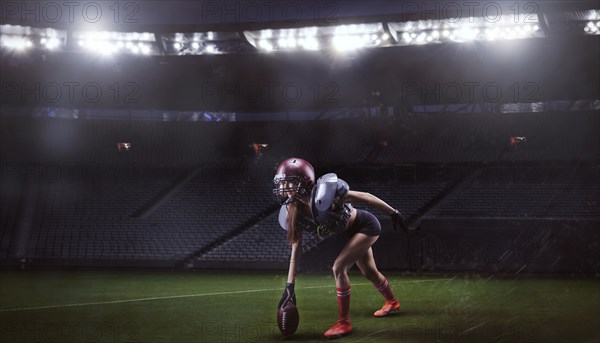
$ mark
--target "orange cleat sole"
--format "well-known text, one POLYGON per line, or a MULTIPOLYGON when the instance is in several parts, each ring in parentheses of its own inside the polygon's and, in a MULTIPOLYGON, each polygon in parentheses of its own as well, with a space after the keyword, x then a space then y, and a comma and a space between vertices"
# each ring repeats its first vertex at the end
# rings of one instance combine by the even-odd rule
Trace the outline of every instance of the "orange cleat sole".
POLYGON ((400 302, 396 301, 392 303, 387 303, 379 310, 374 313, 375 318, 376 317, 384 317, 392 313, 397 312, 399 311, 400 307, 400 302))
POLYGON ((325 337, 330 339, 339 338, 343 336, 347 335, 352 332, 352 327, 349 323, 347 324, 341 324, 338 322, 332 327, 324 333, 325 337))

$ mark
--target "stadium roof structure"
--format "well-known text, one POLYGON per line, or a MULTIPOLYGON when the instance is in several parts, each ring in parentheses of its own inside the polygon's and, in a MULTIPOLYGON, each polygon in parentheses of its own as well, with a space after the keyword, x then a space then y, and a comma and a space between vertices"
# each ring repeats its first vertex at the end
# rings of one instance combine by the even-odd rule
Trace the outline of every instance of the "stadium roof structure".
POLYGON ((326 2, 284 1, 196 1, 60 2, 47 1, 3 2, 0 31, 4 50, 36 48, 54 50, 58 49, 105 54, 124 53, 147 55, 191 55, 332 49, 346 52, 366 48, 538 38, 555 35, 600 35, 600 9, 594 1, 532 2, 499 1, 495 2, 459 2, 442 0, 421 2, 403 1, 334 1, 326 2))
POLYGON ((461 2, 441 0, 437 1, 157 1, 95 2, 4 1, 0 15, 0 47, 3 81, 2 106, 26 107, 26 113, 37 113, 37 109, 67 109, 67 113, 92 109, 106 109, 151 113, 153 117, 183 118, 231 118, 230 113, 283 113, 287 116, 295 111, 317 113, 316 117, 330 117, 321 113, 367 109, 382 113, 406 113, 420 107, 425 113, 440 108, 442 112, 483 110, 501 113, 507 108, 553 108, 555 101, 584 102, 594 109, 598 99, 599 67, 597 61, 600 33, 600 9, 596 1, 523 1, 461 2), (93 90, 103 99, 96 100, 93 90))

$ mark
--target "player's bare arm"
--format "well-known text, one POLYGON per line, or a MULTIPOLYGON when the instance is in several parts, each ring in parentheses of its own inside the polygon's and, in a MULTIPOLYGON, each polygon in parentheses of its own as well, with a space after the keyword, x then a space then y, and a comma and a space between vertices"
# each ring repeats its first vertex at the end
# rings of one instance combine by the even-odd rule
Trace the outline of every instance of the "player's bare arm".
POLYGON ((354 191, 349 191, 345 199, 346 202, 352 202, 357 201, 365 203, 381 210, 387 214, 392 214, 396 210, 384 201, 379 198, 378 197, 366 192, 354 191))
POLYGON ((379 209, 390 216, 392 220, 395 231, 399 228, 403 231, 409 230, 406 220, 404 216, 400 211, 392 207, 384 201, 376 196, 366 192, 354 191, 349 191, 344 200, 346 202, 359 201, 367 204, 375 208, 379 209))
POLYGON ((298 264, 302 251, 302 237, 303 236, 299 235, 297 242, 293 243, 290 258, 289 266, 287 283, 295 283, 295 276, 298 264))

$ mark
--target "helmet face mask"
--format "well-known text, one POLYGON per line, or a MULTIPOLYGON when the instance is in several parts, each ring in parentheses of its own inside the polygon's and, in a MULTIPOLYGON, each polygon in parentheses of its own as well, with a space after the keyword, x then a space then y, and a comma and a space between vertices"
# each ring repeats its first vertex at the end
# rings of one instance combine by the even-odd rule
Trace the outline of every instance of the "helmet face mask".
POLYGON ((300 197, 306 194, 304 185, 299 177, 285 177, 274 179, 275 187, 273 192, 276 196, 282 205, 291 203, 297 201, 299 197, 300 197))
POLYGON ((273 180, 275 187, 273 193, 282 205, 286 205, 292 203, 305 196, 309 195, 315 181, 314 170, 312 166, 307 161, 297 158, 290 158, 281 163, 277 169, 276 175, 273 180))

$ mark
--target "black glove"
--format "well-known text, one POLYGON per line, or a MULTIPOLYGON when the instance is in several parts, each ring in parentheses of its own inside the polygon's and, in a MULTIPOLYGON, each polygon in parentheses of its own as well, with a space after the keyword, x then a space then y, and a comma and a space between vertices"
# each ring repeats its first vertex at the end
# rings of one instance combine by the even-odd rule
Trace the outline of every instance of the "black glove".
POLYGON ((409 229, 408 225, 406 224, 406 220, 404 216, 397 209, 392 213, 390 214, 393 224, 394 230, 398 231, 398 226, 402 231, 407 232, 409 229))
POLYGON ((296 301, 294 289, 294 283, 287 283, 283 294, 278 306, 278 308, 282 308, 288 301, 292 301, 293 304, 296 304, 296 301))

